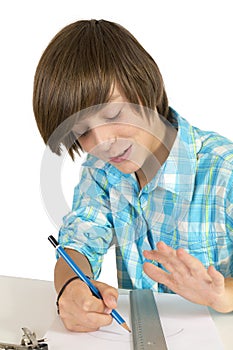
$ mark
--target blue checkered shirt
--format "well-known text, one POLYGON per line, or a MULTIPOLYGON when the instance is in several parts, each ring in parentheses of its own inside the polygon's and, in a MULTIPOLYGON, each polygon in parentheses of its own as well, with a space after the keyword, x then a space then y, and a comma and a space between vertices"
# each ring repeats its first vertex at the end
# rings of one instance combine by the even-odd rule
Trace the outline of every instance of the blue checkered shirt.
POLYGON ((81 179, 74 192, 72 211, 65 218, 59 233, 59 241, 62 246, 77 250, 87 257, 91 265, 95 280, 99 275, 104 255, 111 245, 115 244, 118 282, 119 288, 149 288, 161 292, 170 292, 165 286, 157 283, 149 278, 143 271, 144 256, 142 251, 155 248, 158 241, 163 241, 168 245, 175 249, 182 247, 189 253, 197 258, 207 267, 211 264, 226 277, 233 276, 233 143, 216 133, 203 131, 193 127, 172 109, 173 116, 177 123, 178 131, 176 139, 169 156, 156 175, 144 188, 140 189, 135 174, 124 174, 110 164, 89 155, 83 165, 81 179))

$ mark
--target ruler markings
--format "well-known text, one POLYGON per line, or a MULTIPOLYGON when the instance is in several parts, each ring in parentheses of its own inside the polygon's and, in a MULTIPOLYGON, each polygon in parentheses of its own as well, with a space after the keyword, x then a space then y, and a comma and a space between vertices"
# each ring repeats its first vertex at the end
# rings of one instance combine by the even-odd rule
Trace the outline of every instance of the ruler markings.
POLYGON ((141 290, 134 290, 130 291, 130 302, 131 318, 133 341, 134 350, 167 350, 167 347, 161 324, 159 315, 156 303, 154 297, 153 292, 148 289, 143 289, 141 290))

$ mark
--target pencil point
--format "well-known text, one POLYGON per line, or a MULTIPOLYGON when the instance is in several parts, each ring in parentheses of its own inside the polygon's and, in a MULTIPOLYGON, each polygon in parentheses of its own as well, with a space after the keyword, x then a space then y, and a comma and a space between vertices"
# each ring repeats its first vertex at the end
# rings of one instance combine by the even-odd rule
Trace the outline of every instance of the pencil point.
POLYGON ((131 331, 127 324, 126 323, 126 322, 122 323, 121 326, 129 332, 131 333, 131 331))

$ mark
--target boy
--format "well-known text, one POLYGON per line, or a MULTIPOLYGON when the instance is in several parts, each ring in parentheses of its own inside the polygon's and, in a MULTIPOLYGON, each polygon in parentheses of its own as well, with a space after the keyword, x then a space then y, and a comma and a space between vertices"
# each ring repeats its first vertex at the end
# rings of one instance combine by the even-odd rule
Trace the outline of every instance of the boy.
POLYGON ((61 318, 69 330, 83 332, 96 330, 100 327, 111 323, 110 309, 117 307, 117 292, 115 288, 97 281, 104 255, 112 244, 116 245, 118 283, 120 288, 149 288, 161 292, 174 292, 193 302, 209 306, 220 312, 229 312, 233 310, 233 197, 232 185, 233 179, 233 143, 215 133, 205 132, 193 127, 169 106, 161 74, 155 62, 130 33, 118 24, 102 20, 82 20, 69 25, 61 30, 50 43, 43 54, 37 68, 34 86, 34 112, 40 133, 53 152, 60 154, 60 144, 65 145, 72 157, 81 150, 89 154, 83 166, 81 179, 75 190, 72 210, 65 218, 59 234, 59 240, 86 275, 92 278, 103 297, 103 301, 93 297, 88 287, 74 275, 62 260, 58 259, 55 269, 55 286, 58 293, 58 305, 61 318))

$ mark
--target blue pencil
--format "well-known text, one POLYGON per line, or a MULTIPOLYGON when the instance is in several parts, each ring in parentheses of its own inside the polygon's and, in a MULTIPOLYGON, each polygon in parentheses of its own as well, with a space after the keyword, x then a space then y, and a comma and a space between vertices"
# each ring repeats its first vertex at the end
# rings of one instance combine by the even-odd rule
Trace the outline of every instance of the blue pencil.
MULTIPOLYGON (((103 299, 98 289, 95 287, 91 281, 82 271, 71 258, 66 252, 59 244, 55 238, 51 235, 47 238, 50 242, 56 249, 59 254, 67 263, 73 270, 83 282, 87 284, 90 289, 95 296, 100 299, 103 299)), ((128 326, 125 321, 115 309, 113 309, 111 313, 111 316, 124 328, 130 332, 131 332, 130 328, 128 326)))

